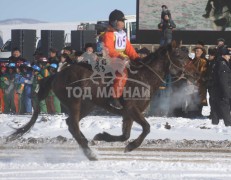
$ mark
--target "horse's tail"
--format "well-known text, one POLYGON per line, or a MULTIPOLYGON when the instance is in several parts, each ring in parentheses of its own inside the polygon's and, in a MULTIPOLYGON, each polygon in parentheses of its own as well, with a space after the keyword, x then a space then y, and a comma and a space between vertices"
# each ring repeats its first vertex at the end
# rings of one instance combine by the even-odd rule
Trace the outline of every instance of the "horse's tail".
POLYGON ((48 95, 50 90, 51 90, 52 85, 52 81, 54 80, 55 75, 53 75, 42 79, 39 83, 39 90, 36 96, 37 96, 37 100, 33 114, 29 122, 22 127, 17 129, 16 130, 14 133, 7 137, 7 141, 12 141, 19 138, 29 131, 34 125, 37 119, 40 112, 40 108, 39 105, 40 101, 44 100, 48 95))

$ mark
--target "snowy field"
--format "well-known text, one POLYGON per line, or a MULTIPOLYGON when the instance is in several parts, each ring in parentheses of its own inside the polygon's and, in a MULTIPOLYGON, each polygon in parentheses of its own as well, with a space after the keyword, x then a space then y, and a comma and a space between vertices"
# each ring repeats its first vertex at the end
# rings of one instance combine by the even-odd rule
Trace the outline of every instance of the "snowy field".
MULTIPOLYGON (((124 153, 124 148, 128 142, 116 143, 96 142, 91 140, 95 134, 105 131, 112 134, 117 135, 121 135, 121 118, 116 116, 90 116, 83 119, 80 124, 82 132, 89 140, 89 145, 97 155, 99 161, 88 161, 71 136, 67 129, 64 115, 50 116, 40 116, 32 130, 21 139, 10 143, 5 143, 5 137, 11 133, 13 127, 16 128, 26 123, 30 118, 30 116, 22 116, 8 115, 0 114, 0 179, 87 179, 138 179, 136 180, 145 179, 204 179, 206 180, 231 179, 231 127, 225 127, 223 121, 217 126, 211 125, 210 119, 197 119, 154 117, 146 118, 151 125, 151 131, 144 142, 141 147, 129 153, 124 153), (165 128, 166 121, 171 126, 170 130, 165 128)), ((137 138, 143 129, 134 122, 131 134, 131 139, 137 138)), ((210 108, 206 107, 203 112, 204 116, 208 114, 210 108)))

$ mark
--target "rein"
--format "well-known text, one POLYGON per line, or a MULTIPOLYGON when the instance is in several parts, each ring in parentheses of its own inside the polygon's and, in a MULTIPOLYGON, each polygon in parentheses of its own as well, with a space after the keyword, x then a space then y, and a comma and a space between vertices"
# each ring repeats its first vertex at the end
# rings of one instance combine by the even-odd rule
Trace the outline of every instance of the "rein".
POLYGON ((191 61, 184 66, 184 68, 180 68, 180 67, 173 63, 169 55, 169 53, 167 53, 167 56, 170 62, 169 70, 172 65, 177 68, 181 70, 183 70, 181 75, 174 81, 170 82, 172 83, 167 83, 157 72, 148 65, 146 63, 140 62, 142 65, 146 67, 152 72, 160 79, 162 83, 168 84, 172 84, 177 82, 182 79, 187 79, 183 76, 185 75, 184 71, 185 73, 186 68, 190 63, 191 65, 191 61))

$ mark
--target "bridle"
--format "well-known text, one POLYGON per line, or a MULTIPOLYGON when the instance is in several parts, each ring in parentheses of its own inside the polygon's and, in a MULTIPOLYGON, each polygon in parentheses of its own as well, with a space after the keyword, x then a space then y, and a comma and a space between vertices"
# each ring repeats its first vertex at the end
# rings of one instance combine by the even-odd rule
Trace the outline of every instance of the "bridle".
MULTIPOLYGON (((180 67, 173 63, 172 59, 171 59, 169 54, 167 51, 167 56, 170 63, 169 68, 170 70, 171 66, 175 66, 174 67, 181 70, 182 71, 181 75, 177 77, 178 78, 170 83, 166 82, 155 70, 151 68, 148 64, 141 61, 140 63, 147 68, 152 72, 160 79, 162 83, 168 84, 172 84, 177 82, 181 80, 182 79, 188 79, 185 76, 185 72, 187 68, 187 66, 191 64, 192 62, 193 61, 189 61, 185 66, 184 64, 183 68, 180 67)), ((186 60, 186 59, 188 56, 183 59, 186 60)), ((189 74, 187 74, 191 76, 193 75, 189 74)))

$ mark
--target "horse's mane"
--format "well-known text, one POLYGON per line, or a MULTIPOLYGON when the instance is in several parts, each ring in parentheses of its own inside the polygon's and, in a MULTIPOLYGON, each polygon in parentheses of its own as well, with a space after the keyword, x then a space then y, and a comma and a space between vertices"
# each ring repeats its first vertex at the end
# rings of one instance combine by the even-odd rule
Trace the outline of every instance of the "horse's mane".
POLYGON ((168 48, 167 46, 163 46, 159 47, 155 52, 152 52, 143 59, 144 64, 145 63, 149 63, 149 61, 152 61, 153 62, 161 57, 167 52, 168 48))

